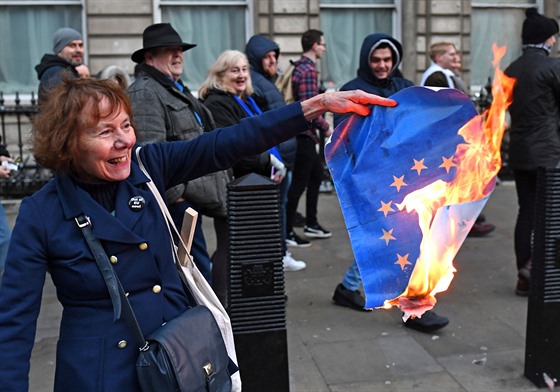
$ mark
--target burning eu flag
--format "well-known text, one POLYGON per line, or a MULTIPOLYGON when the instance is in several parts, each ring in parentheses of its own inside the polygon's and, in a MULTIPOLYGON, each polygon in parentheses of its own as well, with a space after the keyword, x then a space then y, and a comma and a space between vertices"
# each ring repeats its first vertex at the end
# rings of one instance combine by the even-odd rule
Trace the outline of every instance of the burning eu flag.
POLYGON ((433 297, 435 293, 445 290, 453 277, 452 261, 488 198, 495 184, 494 162, 489 159, 485 149, 487 144, 480 120, 469 97, 454 89, 435 90, 422 87, 409 87, 389 97, 399 102, 395 108, 375 106, 368 117, 353 116, 337 127, 324 151, 342 209, 355 257, 362 276, 367 308, 387 306, 402 296, 409 298, 433 297), (475 132, 466 135, 460 131, 469 123, 475 132))

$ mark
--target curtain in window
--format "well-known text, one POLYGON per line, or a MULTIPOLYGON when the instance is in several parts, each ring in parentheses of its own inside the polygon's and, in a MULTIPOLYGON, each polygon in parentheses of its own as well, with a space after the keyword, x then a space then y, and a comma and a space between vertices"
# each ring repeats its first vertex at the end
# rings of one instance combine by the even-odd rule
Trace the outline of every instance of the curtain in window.
POLYGON ((36 6, 31 4, 27 6, 0 6, 0 91, 7 93, 13 93, 18 92, 26 94, 37 91, 39 82, 34 68, 39 62, 44 53, 52 53, 52 36, 59 27, 70 27, 82 32, 81 6, 46 5, 36 6))
MULTIPOLYGON (((356 77, 358 67, 360 50, 364 37, 372 33, 382 33, 393 35, 393 10, 386 8, 321 8, 320 15, 321 24, 320 29, 324 32, 327 45, 327 51, 321 62, 321 80, 325 82, 325 87, 337 89, 350 80, 356 77)), ((364 1, 351 0, 345 1, 322 0, 320 5, 335 3, 339 4, 343 3, 348 4, 364 3, 364 1)), ((390 0, 375 1, 392 6, 394 2, 390 0)))
POLYGON ((234 49, 244 52, 246 36, 246 6, 164 6, 162 10, 162 21, 171 24, 177 31, 184 42, 198 44, 195 48, 191 49, 185 53, 185 65, 182 79, 191 91, 195 91, 206 78, 208 69, 223 50, 234 49))
POLYGON ((535 8, 539 0, 485 0, 474 3, 471 18, 471 86, 483 86, 487 81, 489 77, 493 77, 492 64, 493 56, 492 49, 492 42, 501 46, 507 45, 507 52, 501 62, 501 68, 504 69, 521 54, 521 32, 526 10, 533 2, 535 8))

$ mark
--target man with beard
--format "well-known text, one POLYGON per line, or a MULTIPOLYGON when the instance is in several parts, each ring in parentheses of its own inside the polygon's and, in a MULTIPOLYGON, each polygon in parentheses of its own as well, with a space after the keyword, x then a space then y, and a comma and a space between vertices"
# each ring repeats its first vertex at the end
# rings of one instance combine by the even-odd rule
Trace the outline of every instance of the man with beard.
MULTIPOLYGON (((382 34, 370 34, 364 39, 361 50, 357 77, 341 87, 340 91, 354 90, 358 89, 384 97, 388 97, 405 88, 413 86, 412 82, 402 77, 398 68, 401 62, 403 52, 400 42, 388 35, 382 34)), ((357 310, 364 310, 365 298, 359 290, 362 280, 356 260, 352 264, 345 274, 341 283, 337 285, 333 297, 335 304, 357 310)), ((409 328, 428 333, 445 327, 449 322, 447 318, 438 315, 430 310, 424 313, 421 318, 408 318, 404 325, 409 328)), ((335 127, 349 115, 334 114, 334 121, 335 127)))
POLYGON ((44 54, 40 62, 35 68, 40 81, 39 88, 39 104, 44 98, 45 92, 60 82, 62 73, 67 72, 79 79, 80 74, 77 68, 83 65, 84 52, 82 35, 77 31, 68 27, 64 27, 57 30, 53 36, 53 54, 44 54))
MULTIPOLYGON (((245 51, 250 64, 250 74, 254 91, 253 96, 258 105, 264 110, 269 110, 278 108, 286 105, 283 96, 274 84, 278 70, 278 58, 280 55, 280 49, 277 44, 262 35, 255 35, 248 41, 245 51)), ((296 271, 304 269, 307 264, 303 261, 294 259, 291 254, 287 249, 285 242, 286 236, 286 207, 288 191, 291 183, 292 175, 297 147, 297 143, 296 138, 291 138, 278 146, 283 162, 287 168, 287 172, 285 177, 279 186, 281 195, 282 233, 283 259, 283 266, 285 271, 296 271)))

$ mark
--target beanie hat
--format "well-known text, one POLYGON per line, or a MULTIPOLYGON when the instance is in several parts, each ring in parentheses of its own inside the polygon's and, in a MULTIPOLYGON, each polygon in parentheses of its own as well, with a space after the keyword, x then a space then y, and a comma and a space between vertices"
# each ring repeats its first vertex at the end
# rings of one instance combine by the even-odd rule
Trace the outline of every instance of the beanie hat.
POLYGON ((526 11, 526 18, 523 24, 522 31, 522 44, 537 44, 544 43, 549 38, 559 32, 559 26, 557 21, 540 14, 539 14, 535 8, 531 8, 526 11))
POLYGON ((53 50, 54 54, 57 54, 64 49, 64 47, 71 43, 72 41, 79 40, 83 40, 81 34, 77 31, 68 27, 64 27, 59 29, 54 33, 53 40, 53 50))

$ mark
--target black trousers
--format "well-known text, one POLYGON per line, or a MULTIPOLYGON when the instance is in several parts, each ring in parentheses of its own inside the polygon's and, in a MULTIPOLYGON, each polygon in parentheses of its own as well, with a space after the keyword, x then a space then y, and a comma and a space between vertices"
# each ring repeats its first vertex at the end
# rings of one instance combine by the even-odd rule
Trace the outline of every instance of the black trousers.
POLYGON ((323 176, 323 165, 319 155, 316 149, 316 144, 310 137, 300 134, 297 138, 297 152, 295 160, 292 178, 292 182, 288 192, 288 199, 286 207, 286 229, 287 233, 293 231, 293 223, 300 197, 307 188, 306 199, 306 225, 318 225, 317 210, 319 191, 323 176))
POLYGON ((519 208, 514 234, 514 245, 516 258, 516 262, 518 270, 524 266, 532 257, 532 249, 533 231, 535 215, 535 205, 537 174, 536 170, 530 171, 514 170, 513 172, 515 181, 519 208))

